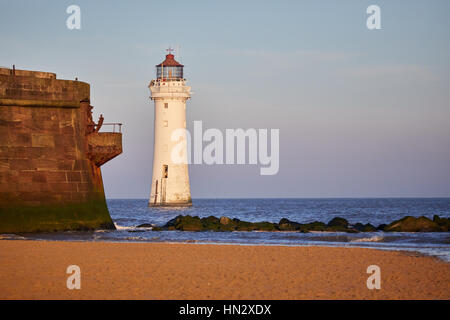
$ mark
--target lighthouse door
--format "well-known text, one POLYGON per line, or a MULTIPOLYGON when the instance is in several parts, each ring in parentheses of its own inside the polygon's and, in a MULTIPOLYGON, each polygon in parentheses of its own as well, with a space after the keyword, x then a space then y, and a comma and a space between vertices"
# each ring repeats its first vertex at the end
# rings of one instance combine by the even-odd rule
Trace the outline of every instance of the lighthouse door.
POLYGON ((161 182, 161 203, 163 203, 163 205, 166 201, 166 189, 168 174, 168 165, 163 165, 163 172, 161 182))

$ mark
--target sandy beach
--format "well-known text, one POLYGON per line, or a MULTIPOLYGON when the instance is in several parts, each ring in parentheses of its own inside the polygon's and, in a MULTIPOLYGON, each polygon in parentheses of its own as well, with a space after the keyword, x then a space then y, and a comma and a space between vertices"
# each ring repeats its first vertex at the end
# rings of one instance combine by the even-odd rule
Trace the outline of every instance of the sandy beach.
POLYGON ((356 248, 257 246, 143 243, 71 242, 1 240, 0 245, 0 299, 450 299, 450 265, 435 258, 408 253, 356 248), (369 275, 365 272, 369 265, 378 265, 381 269, 381 290, 369 290, 365 284, 369 275), (65 272, 69 265, 78 265, 81 269, 81 290, 70 290, 65 286, 69 275, 65 272))

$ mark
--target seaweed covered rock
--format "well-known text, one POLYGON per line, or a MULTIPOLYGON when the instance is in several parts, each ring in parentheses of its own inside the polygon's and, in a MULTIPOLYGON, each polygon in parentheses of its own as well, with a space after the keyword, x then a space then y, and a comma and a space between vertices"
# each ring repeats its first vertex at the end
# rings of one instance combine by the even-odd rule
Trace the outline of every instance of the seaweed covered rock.
POLYGON ((212 216, 208 216, 210 217, 200 219, 201 224, 202 226, 202 230, 206 230, 217 231, 220 229, 220 219, 217 219, 219 218, 212 216))
POLYGON ((206 218, 200 218, 197 216, 193 217, 189 215, 185 216, 180 215, 165 224, 162 228, 165 230, 196 231, 268 231, 275 231, 279 230, 277 224, 266 222, 256 222, 256 223, 241 221, 238 219, 232 219, 225 217, 218 218, 213 216, 210 216, 206 218))
POLYGON ((365 224, 365 225, 361 223, 357 223, 353 226, 353 228, 360 232, 373 232, 377 231, 377 228, 376 228, 372 225, 369 223, 365 224))
POLYGON ((256 231, 258 230, 256 225, 254 223, 245 221, 242 221, 238 219, 233 219, 233 224, 235 224, 235 226, 234 230, 239 231, 256 231))
POLYGON ((302 224, 292 221, 289 220, 285 218, 282 218, 279 222, 278 224, 279 230, 284 231, 293 231, 300 230, 302 224))
POLYGON ((258 231, 279 231, 279 228, 277 224, 272 223, 264 221, 263 222, 259 222, 253 223, 258 231))
POLYGON ((331 227, 339 227, 348 228, 349 223, 348 222, 346 219, 340 217, 336 217, 329 221, 328 226, 331 227))
POLYGON ((286 231, 309 232, 313 231, 330 232, 345 232, 349 233, 362 232, 373 232, 380 230, 390 232, 432 232, 449 231, 449 218, 441 218, 435 214, 432 221, 424 216, 418 218, 407 216, 388 225, 382 224, 376 228, 368 222, 367 224, 357 223, 351 226, 346 219, 338 217, 333 218, 328 224, 318 221, 303 224, 283 218, 278 223, 274 223, 265 221, 261 222, 254 222, 242 221, 236 218, 232 219, 227 217, 223 217, 219 218, 212 216, 204 218, 180 215, 169 221, 164 226, 159 227, 148 224, 144 224, 137 227, 152 226, 153 231, 168 230, 193 231, 266 231, 270 232, 275 231, 286 231))
POLYGON ((135 227, 139 228, 148 228, 153 227, 153 225, 148 223, 143 223, 145 224, 141 224, 135 227))
POLYGON ((435 222, 423 216, 417 218, 412 216, 408 216, 398 220, 397 220, 388 225, 384 229, 384 231, 389 232, 434 232, 443 231, 443 229, 435 222))
POLYGON ((344 232, 354 233, 358 231, 357 230, 352 228, 349 228, 349 222, 345 219, 340 217, 336 217, 329 221, 329 222, 327 226, 327 231, 344 232))
POLYGON ((448 232, 450 228, 450 219, 448 218, 442 218, 437 215, 434 215, 433 217, 433 221, 441 227, 442 231, 448 232))
POLYGON ((203 230, 203 226, 200 218, 197 216, 191 217, 193 216, 188 215, 184 216, 180 215, 175 218, 167 222, 163 227, 165 229, 170 230, 191 231, 199 231, 203 230))
POLYGON ((317 221, 315 221, 310 223, 304 224, 302 224, 299 230, 304 232, 313 231, 327 231, 327 226, 325 223, 317 221))
POLYGON ((221 224, 226 225, 230 223, 231 221, 231 219, 227 217, 223 217, 225 216, 221 217, 219 221, 220 223, 221 224))
POLYGON ((327 224, 322 222, 316 221, 310 223, 302 224, 295 222, 289 220, 284 218, 280 220, 279 225, 278 223, 279 230, 284 231, 295 231, 308 232, 312 231, 333 232, 353 232, 357 231, 348 227, 348 223, 345 219, 337 217, 333 219, 327 224))
POLYGON ((239 231, 252 231, 256 229, 256 228, 253 223, 245 221, 242 221, 236 218, 232 220, 232 221, 234 228, 234 230, 239 231))

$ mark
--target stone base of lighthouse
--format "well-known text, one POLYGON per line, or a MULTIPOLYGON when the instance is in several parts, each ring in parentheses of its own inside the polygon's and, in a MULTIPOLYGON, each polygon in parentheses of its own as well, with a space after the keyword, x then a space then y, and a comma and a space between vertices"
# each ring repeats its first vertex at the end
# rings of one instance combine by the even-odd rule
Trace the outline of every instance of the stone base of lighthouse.
POLYGON ((174 203, 156 204, 156 205, 149 203, 148 207, 191 207, 192 205, 192 201, 188 203, 182 202, 178 203, 174 203))
POLYGON ((188 176, 188 169, 186 164, 172 164, 166 165, 162 164, 161 167, 161 175, 154 175, 152 181, 152 189, 148 205, 151 206, 192 206, 192 201, 190 191, 188 176), (167 172, 167 178, 164 176, 167 172))

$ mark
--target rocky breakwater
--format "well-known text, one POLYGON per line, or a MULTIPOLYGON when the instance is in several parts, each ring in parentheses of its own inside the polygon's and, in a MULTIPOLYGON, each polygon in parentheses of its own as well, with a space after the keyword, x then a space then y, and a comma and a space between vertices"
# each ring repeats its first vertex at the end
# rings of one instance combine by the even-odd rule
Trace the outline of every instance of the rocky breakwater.
MULTIPOLYGON (((387 225, 383 224, 376 227, 369 223, 365 224, 361 223, 350 224, 346 219, 339 217, 335 217, 327 223, 316 221, 309 223, 302 223, 291 221, 285 218, 281 219, 278 223, 266 222, 252 222, 244 221, 234 218, 223 217, 219 218, 212 216, 201 218, 197 216, 184 215, 180 215, 161 226, 153 226, 152 231, 176 230, 181 231, 215 231, 219 232, 242 231, 261 231, 272 232, 279 231, 302 232, 320 231, 323 232, 347 232, 349 233, 382 231, 387 232, 448 232, 450 223, 450 219, 440 217, 435 215, 432 220, 426 217, 414 217, 408 216, 393 222, 387 225)), ((143 224, 136 227, 147 227, 152 226, 149 224, 143 224)))

